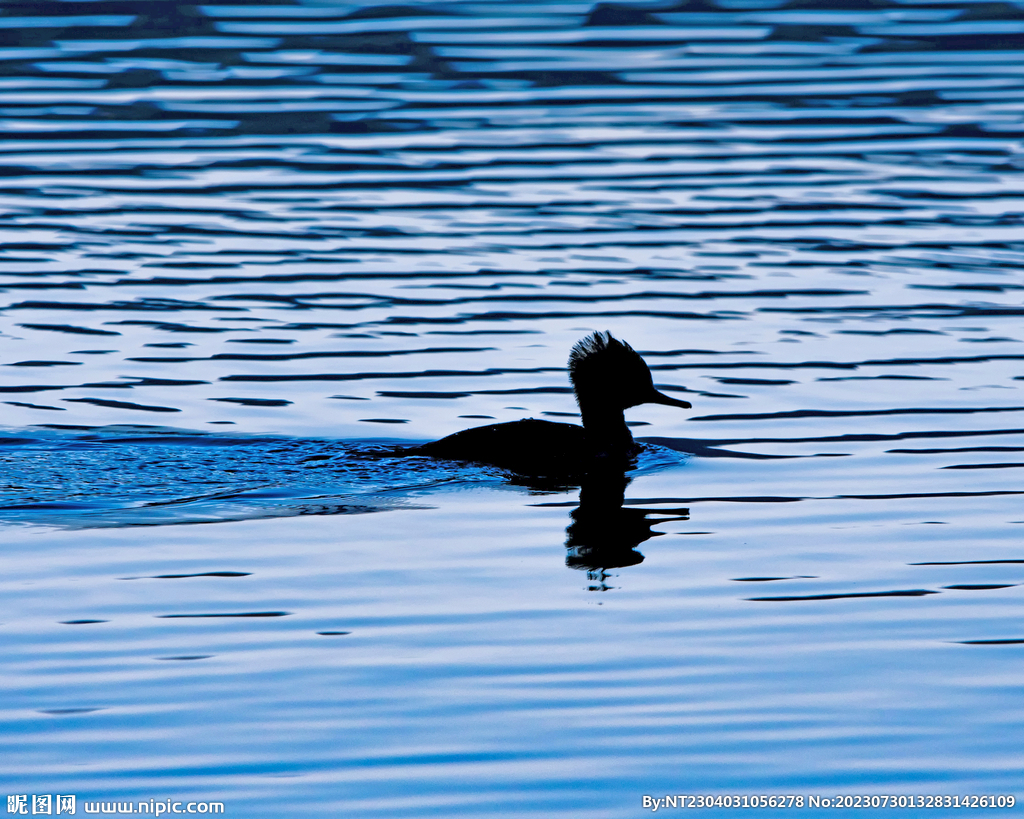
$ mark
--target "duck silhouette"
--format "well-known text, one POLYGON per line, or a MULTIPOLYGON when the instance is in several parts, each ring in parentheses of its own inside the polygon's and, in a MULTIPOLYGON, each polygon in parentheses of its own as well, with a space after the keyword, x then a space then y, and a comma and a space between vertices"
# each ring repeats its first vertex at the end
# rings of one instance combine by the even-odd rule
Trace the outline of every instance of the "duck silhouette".
POLYGON ((647 403, 689 408, 691 403, 664 395, 655 388, 650 371, 642 357, 626 343, 605 332, 597 332, 578 342, 572 349, 568 362, 569 377, 582 418, 582 426, 528 418, 518 421, 471 428, 409 450, 405 454, 493 465, 523 476, 539 478, 558 478, 584 475, 596 472, 621 472, 629 468, 640 448, 633 439, 624 417, 625 409, 647 403))

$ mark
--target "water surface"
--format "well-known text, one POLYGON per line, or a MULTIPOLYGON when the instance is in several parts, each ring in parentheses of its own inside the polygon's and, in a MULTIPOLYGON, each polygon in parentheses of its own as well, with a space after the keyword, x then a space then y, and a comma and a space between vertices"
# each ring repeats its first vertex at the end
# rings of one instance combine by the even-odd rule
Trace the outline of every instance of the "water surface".
POLYGON ((185 4, 32 0, 0 9, 0 332, 3 338, 0 524, 3 528, 4 784, 7 794, 77 793, 79 800, 220 799, 232 815, 621 817, 640 814, 643 793, 1009 794, 1020 784, 1024 461, 1024 277, 1024 8, 1012 3, 717 0, 683 3, 185 4), (573 422, 576 409, 563 366, 572 343, 604 328, 629 341, 650 363, 658 387, 695 408, 639 407, 627 416, 648 447, 626 482, 581 487, 519 480, 493 469, 396 456, 396 449, 474 425, 531 416, 573 422))

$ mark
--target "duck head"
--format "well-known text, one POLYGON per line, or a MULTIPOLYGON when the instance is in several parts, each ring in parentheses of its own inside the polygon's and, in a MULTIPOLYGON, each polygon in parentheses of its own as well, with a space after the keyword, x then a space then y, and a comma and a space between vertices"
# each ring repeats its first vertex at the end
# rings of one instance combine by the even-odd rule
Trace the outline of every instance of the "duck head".
POLYGON ((664 395, 654 387, 650 370, 642 358, 630 345, 613 337, 610 332, 597 332, 579 341, 573 348, 568 361, 569 377, 586 426, 587 415, 621 414, 625 409, 647 403, 652 403, 685 408, 692 407, 689 402, 664 395))

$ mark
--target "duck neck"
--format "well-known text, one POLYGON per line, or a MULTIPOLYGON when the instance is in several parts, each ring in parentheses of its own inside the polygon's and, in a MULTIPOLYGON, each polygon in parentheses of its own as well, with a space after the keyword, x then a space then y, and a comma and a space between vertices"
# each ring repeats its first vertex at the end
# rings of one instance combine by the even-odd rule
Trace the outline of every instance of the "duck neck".
POLYGON ((635 445, 631 434, 625 422, 623 411, 605 404, 596 405, 580 399, 579 403, 582 420, 589 446, 597 457, 625 458, 632 454, 635 445))

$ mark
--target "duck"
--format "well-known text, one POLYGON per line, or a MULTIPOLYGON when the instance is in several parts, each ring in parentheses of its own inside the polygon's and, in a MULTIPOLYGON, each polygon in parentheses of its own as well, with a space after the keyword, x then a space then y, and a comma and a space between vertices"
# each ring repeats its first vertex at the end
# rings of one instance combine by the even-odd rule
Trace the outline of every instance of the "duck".
POLYGON ((624 471, 632 466, 641 448, 634 440, 623 415, 626 409, 648 403, 684 408, 692 407, 689 402, 667 396, 655 388, 650 370, 641 356, 627 343, 604 330, 579 340, 572 349, 568 361, 569 378, 581 416, 582 426, 531 418, 470 428, 409 450, 406 454, 495 466, 518 475, 535 478, 555 478, 624 471))

